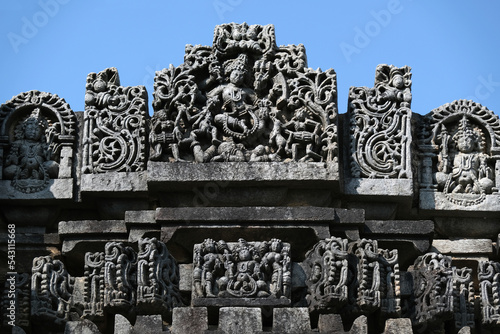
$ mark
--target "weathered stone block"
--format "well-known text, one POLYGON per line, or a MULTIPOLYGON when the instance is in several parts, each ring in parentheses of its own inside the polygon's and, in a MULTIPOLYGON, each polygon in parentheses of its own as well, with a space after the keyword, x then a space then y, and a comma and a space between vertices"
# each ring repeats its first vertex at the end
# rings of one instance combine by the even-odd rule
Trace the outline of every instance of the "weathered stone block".
POLYGON ((444 254, 493 254, 493 249, 492 240, 488 239, 464 239, 456 240, 434 239, 432 245, 433 249, 438 252, 444 254))
POLYGON ((65 327, 64 334, 101 334, 101 333, 96 325, 92 322, 86 319, 82 319, 84 320, 72 321, 67 322, 65 327))
POLYGON ((236 333, 241 334, 251 334, 262 331, 262 316, 260 308, 246 307, 221 307, 219 311, 219 324, 218 326, 219 330, 226 334, 232 334, 236 333))
POLYGON ((412 334, 413 332, 411 320, 408 318, 402 318, 398 319, 387 319, 385 325, 384 334, 412 334))
POLYGON ((159 333, 163 333, 163 323, 161 315, 143 315, 141 316, 137 316, 137 318, 131 333, 132 334, 159 333))
POLYGON ((119 314, 116 314, 115 316, 114 329, 114 333, 117 334, 117 333, 124 334, 132 334, 133 327, 130 323, 128 319, 123 316, 119 314))
POLYGON ((299 307, 295 308, 275 308, 273 311, 273 332, 283 333, 298 334, 302 334, 311 331, 311 327, 309 313, 308 309, 304 307, 299 307))
POLYGON ((320 333, 339 334, 343 334, 344 332, 344 328, 342 319, 340 314, 320 314, 319 316, 318 325, 318 329, 320 333))
POLYGON ((171 330, 172 334, 203 334, 208 328, 208 313, 207 308, 203 307, 178 307, 173 309, 173 317, 171 330))

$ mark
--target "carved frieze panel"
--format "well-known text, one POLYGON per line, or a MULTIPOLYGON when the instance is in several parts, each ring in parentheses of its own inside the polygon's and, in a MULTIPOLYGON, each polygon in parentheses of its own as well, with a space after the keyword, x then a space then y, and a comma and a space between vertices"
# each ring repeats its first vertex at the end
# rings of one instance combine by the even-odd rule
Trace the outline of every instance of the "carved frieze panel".
POLYGON ((14 191, 29 194, 37 193, 47 189, 51 180, 70 178, 72 174, 72 168, 73 150, 75 146, 77 124, 75 115, 67 103, 56 95, 37 91, 29 91, 16 96, 6 103, 0 106, 0 162, 1 173, 0 179, 9 180, 10 189, 4 189, 5 193, 14 191))
POLYGON ((117 68, 109 68, 98 73, 90 73, 87 78, 85 101, 83 148, 83 173, 101 173, 113 171, 119 172, 128 171, 135 172, 145 170, 146 156, 146 121, 149 117, 147 105, 147 92, 144 86, 124 87, 120 84, 117 68))
POLYGON ((322 313, 337 313, 370 314, 376 311, 380 311, 383 317, 390 317, 399 316, 401 311, 400 300, 400 287, 398 257, 397 250, 391 250, 379 249, 376 241, 363 239, 348 244, 347 239, 332 237, 317 243, 307 255, 304 264, 305 270, 308 277, 307 283, 308 289, 307 300, 311 311, 322 313))
POLYGON ((420 124, 420 130, 419 147, 423 157, 421 164, 421 194, 421 207, 428 209, 470 209, 492 210, 499 208, 496 198, 498 194, 498 178, 497 173, 500 154, 500 122, 497 115, 473 101, 459 100, 444 105, 434 110, 423 118, 420 124))
POLYGON ((438 327, 442 325, 445 321, 452 321, 457 331, 461 328, 467 326, 472 328, 475 326, 474 319, 474 292, 472 278, 472 270, 469 268, 460 268, 452 267, 451 263, 452 261, 451 257, 436 253, 428 253, 417 258, 411 270, 413 276, 414 286, 413 292, 415 309, 413 315, 413 322, 415 327, 420 331, 438 327))
POLYGON ((216 27, 213 47, 195 45, 186 47, 185 63, 177 67, 172 66, 157 73, 154 86, 154 114, 151 121, 150 142, 150 159, 157 161, 230 162, 253 161, 257 162, 280 161, 337 161, 337 93, 335 71, 329 70, 324 72, 307 68, 305 50, 302 45, 282 47, 275 46, 274 26, 251 26, 233 23, 216 27))
POLYGON ((42 323, 57 327, 63 327, 66 322, 70 320, 70 314, 72 303, 72 296, 73 284, 70 276, 66 270, 64 263, 49 256, 42 256, 34 259, 33 263, 31 281, 31 320, 34 322, 42 323))
POLYGON ((351 178, 412 178, 411 163, 411 144, 412 140, 411 127, 411 76, 410 67, 406 66, 399 68, 392 65, 377 65, 374 88, 360 87, 351 87, 349 92, 348 111, 348 123, 349 153, 349 167, 351 178))
POLYGON ((291 295, 291 271, 290 246, 278 239, 260 242, 248 242, 242 239, 235 243, 227 243, 222 240, 217 242, 211 239, 205 239, 203 243, 194 245, 193 274, 193 299, 210 298, 237 298, 241 299, 254 298, 262 304, 278 299, 288 302, 291 295))

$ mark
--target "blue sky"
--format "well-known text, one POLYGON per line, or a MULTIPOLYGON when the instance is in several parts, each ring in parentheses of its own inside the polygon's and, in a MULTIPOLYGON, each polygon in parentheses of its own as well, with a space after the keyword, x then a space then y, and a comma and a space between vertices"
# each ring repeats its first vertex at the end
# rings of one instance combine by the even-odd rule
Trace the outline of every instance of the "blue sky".
POLYGON ((302 43, 306 47, 309 67, 323 69, 334 68, 337 73, 339 112, 346 113, 349 86, 373 86, 376 65, 382 63, 411 66, 413 75, 413 94, 412 111, 425 114, 445 103, 462 98, 472 99, 500 114, 500 1, 421 1, 417 0, 315 1, 277 1, 233 0, 188 1, 34 0, 4 0, 0 6, 0 104, 21 92, 35 89, 56 94, 65 99, 76 112, 84 109, 85 82, 87 74, 115 66, 119 71, 121 82, 124 86, 145 85, 148 91, 150 114, 152 98, 154 71, 173 65, 177 66, 183 62, 185 44, 211 45, 215 26, 222 23, 275 24, 277 45, 302 43))

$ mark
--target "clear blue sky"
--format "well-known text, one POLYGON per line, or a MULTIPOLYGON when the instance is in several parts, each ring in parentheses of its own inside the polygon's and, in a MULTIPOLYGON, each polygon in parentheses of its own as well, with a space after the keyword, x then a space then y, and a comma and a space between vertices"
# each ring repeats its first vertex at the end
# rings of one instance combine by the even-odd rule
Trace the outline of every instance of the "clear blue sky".
POLYGON ((340 113, 346 113, 349 86, 373 86, 376 65, 382 63, 411 66, 413 75, 413 112, 424 114, 445 103, 462 98, 473 99, 500 114, 500 1, 422 1, 418 0, 350 1, 297 1, 213 0, 205 1, 49 0, 4 0, 0 5, 0 103, 6 102, 14 95, 33 89, 54 93, 64 98, 76 112, 84 109, 85 80, 88 73, 97 72, 112 66, 118 68, 122 86, 145 85, 148 91, 150 114, 152 100, 154 72, 172 64, 176 67, 183 62, 185 44, 212 45, 213 31, 217 24, 233 22, 253 24, 275 24, 277 45, 302 43, 306 47, 309 67, 323 69, 334 68, 337 73, 340 113))

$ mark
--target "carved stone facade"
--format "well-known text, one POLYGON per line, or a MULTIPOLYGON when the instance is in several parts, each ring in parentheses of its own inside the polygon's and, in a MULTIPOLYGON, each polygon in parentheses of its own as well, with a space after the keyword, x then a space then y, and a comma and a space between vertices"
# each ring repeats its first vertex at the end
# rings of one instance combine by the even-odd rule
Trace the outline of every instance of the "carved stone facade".
POLYGON ((348 110, 337 110, 337 78, 333 69, 325 71, 308 69, 304 45, 277 46, 274 27, 231 23, 216 27, 212 46, 187 45, 183 64, 157 71, 152 98, 153 115, 149 117, 146 89, 142 86, 121 87, 115 67, 87 75, 84 111, 75 112, 57 95, 35 91, 23 92, 0 106, 0 225, 8 228, 0 234, 2 332, 55 334, 64 333, 395 333, 497 333, 500 329, 498 292, 500 282, 500 120, 495 113, 473 101, 460 100, 445 104, 424 116, 411 111, 411 74, 409 66, 378 65, 373 88, 352 87, 347 95, 348 110))

